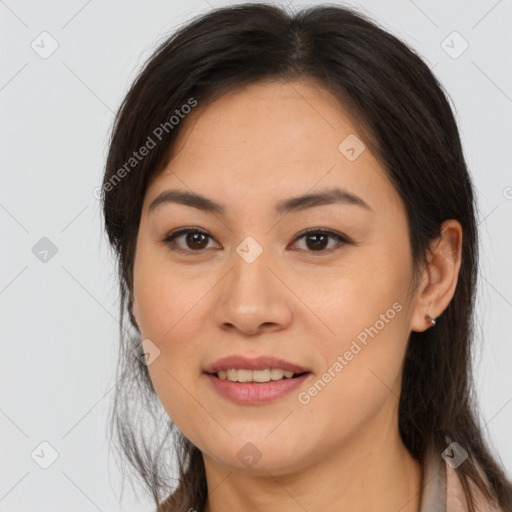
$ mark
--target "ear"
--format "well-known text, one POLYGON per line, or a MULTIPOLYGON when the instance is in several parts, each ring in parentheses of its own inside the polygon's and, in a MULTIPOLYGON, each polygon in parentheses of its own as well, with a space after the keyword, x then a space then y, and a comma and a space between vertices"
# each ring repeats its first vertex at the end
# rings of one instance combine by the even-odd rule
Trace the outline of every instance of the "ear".
POLYGON ((438 317, 447 307, 454 295, 458 279, 461 264, 462 246, 462 227, 458 221, 451 219, 444 222, 441 227, 440 237, 431 242, 427 268, 424 269, 416 295, 416 302, 413 315, 411 319, 411 331, 422 332, 432 325, 425 317, 427 314, 434 318, 438 317))

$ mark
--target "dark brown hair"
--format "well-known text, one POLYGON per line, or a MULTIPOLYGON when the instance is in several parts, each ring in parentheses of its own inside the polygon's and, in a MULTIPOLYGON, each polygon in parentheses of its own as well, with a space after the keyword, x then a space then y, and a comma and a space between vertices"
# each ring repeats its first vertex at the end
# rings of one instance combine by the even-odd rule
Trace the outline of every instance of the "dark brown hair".
POLYGON ((416 275, 425 263, 429 243, 440 235, 440 226, 446 219, 457 219, 463 227, 462 264, 454 297, 433 328, 421 333, 411 332, 405 359, 399 409, 399 433, 410 454, 422 462, 428 447, 440 454, 446 447, 445 436, 457 442, 470 454, 457 471, 472 511, 474 508, 470 481, 491 501, 495 499, 505 510, 512 510, 512 486, 486 444, 478 419, 471 367, 474 303, 477 274, 477 226, 472 184, 464 158, 456 122, 444 91, 424 61, 411 48, 355 10, 329 4, 304 9, 294 14, 272 5, 247 4, 213 10, 185 25, 160 46, 146 64, 121 104, 113 126, 102 191, 105 228, 118 261, 121 308, 118 384, 111 411, 111 434, 116 434, 119 447, 153 497, 159 510, 185 511, 192 507, 201 511, 208 496, 202 453, 175 428, 158 401, 146 367, 140 360, 141 341, 131 309, 134 256, 142 205, 148 181, 165 167, 187 105, 203 105, 229 91, 261 80, 310 80, 335 93, 358 127, 362 138, 382 164, 406 207, 411 247, 416 275), (164 444, 174 437, 179 477, 177 484, 170 483, 172 468, 164 444), (144 158, 133 160, 133 152, 150 142, 155 143, 144 158), (128 313, 131 325, 126 328, 122 318, 128 313))

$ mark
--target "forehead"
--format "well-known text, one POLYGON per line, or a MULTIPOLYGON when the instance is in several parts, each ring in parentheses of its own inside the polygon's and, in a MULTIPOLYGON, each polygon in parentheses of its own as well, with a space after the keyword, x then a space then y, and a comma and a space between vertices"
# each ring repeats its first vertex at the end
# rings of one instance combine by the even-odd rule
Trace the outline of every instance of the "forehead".
POLYGON ((242 197, 259 201, 266 197, 297 196, 318 189, 334 186, 341 186, 367 199, 367 203, 397 202, 397 196, 382 167, 364 144, 348 113, 340 102, 332 93, 312 82, 298 81, 294 82, 260 82, 232 91, 211 102, 197 105, 181 122, 166 168, 152 180, 147 192, 149 200, 168 186, 180 186, 199 193, 206 190, 223 202, 242 197))
POLYGON ((251 84, 228 93, 210 103, 201 104, 200 100, 196 108, 184 119, 173 148, 173 156, 178 154, 187 145, 187 152, 199 151, 203 154, 209 151, 229 150, 228 157, 238 149, 249 152, 257 149, 261 158, 282 157, 284 151, 292 151, 286 159, 301 159, 320 147, 337 150, 336 140, 344 134, 355 133, 356 129, 340 103, 329 91, 309 81, 284 82, 274 81, 251 84))

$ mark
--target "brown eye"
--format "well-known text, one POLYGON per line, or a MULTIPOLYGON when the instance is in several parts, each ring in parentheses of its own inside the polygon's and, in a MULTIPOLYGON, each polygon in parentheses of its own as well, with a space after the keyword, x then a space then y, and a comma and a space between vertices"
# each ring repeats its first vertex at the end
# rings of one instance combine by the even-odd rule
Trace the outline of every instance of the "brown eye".
POLYGON ((170 245, 172 250, 183 252, 191 251, 192 252, 198 252, 206 248, 208 244, 208 239, 212 238, 207 233, 194 229, 183 229, 167 236, 163 241, 165 243, 170 245), (184 246, 175 242, 180 239, 184 239, 184 246), (178 245, 178 248, 174 247, 178 245))
POLYGON ((323 233, 317 234, 308 234, 305 239, 307 246, 313 250, 320 250, 325 249, 328 243, 330 236, 323 233), (307 244, 311 243, 311 245, 307 244))
POLYGON ((194 233, 190 232, 190 233, 185 234, 185 243, 190 247, 194 249, 204 249, 207 245, 207 235, 200 233, 194 233))
MULTIPOLYGON (((208 247, 208 241, 214 239, 207 233, 197 229, 187 228, 176 231, 168 235, 162 242, 170 246, 171 250, 179 252, 201 252, 208 247), (176 242, 181 239, 184 240, 180 243, 176 242)), ((331 231, 322 230, 315 228, 303 233, 294 240, 305 240, 305 248, 300 250, 315 253, 330 252, 331 249, 351 243, 346 237, 331 231), (338 242, 329 246, 330 242, 334 239, 338 242)))
POLYGON ((349 241, 344 237, 336 233, 329 231, 323 231, 318 229, 314 229, 306 232, 295 239, 298 240, 305 239, 306 250, 312 252, 326 252, 333 248, 349 243, 349 241), (327 248, 330 239, 335 239, 339 242, 328 248, 327 248))

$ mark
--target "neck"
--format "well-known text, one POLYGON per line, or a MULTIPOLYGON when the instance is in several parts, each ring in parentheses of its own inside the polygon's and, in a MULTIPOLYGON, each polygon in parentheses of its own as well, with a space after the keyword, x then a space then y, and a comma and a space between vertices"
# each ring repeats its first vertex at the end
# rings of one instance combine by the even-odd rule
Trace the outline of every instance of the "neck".
POLYGON ((389 421, 389 428, 382 428, 382 423, 358 431, 357 436, 339 450, 331 452, 319 462, 301 471, 275 476, 268 471, 256 476, 237 473, 230 468, 220 465, 210 457, 204 456, 207 483, 209 492, 204 512, 221 512, 227 510, 242 510, 250 512, 267 512, 274 509, 283 512, 295 512, 299 510, 334 512, 345 510, 353 512, 365 512, 377 510, 384 512, 418 512, 420 508, 423 472, 420 463, 412 457, 401 441, 395 422, 389 421))

